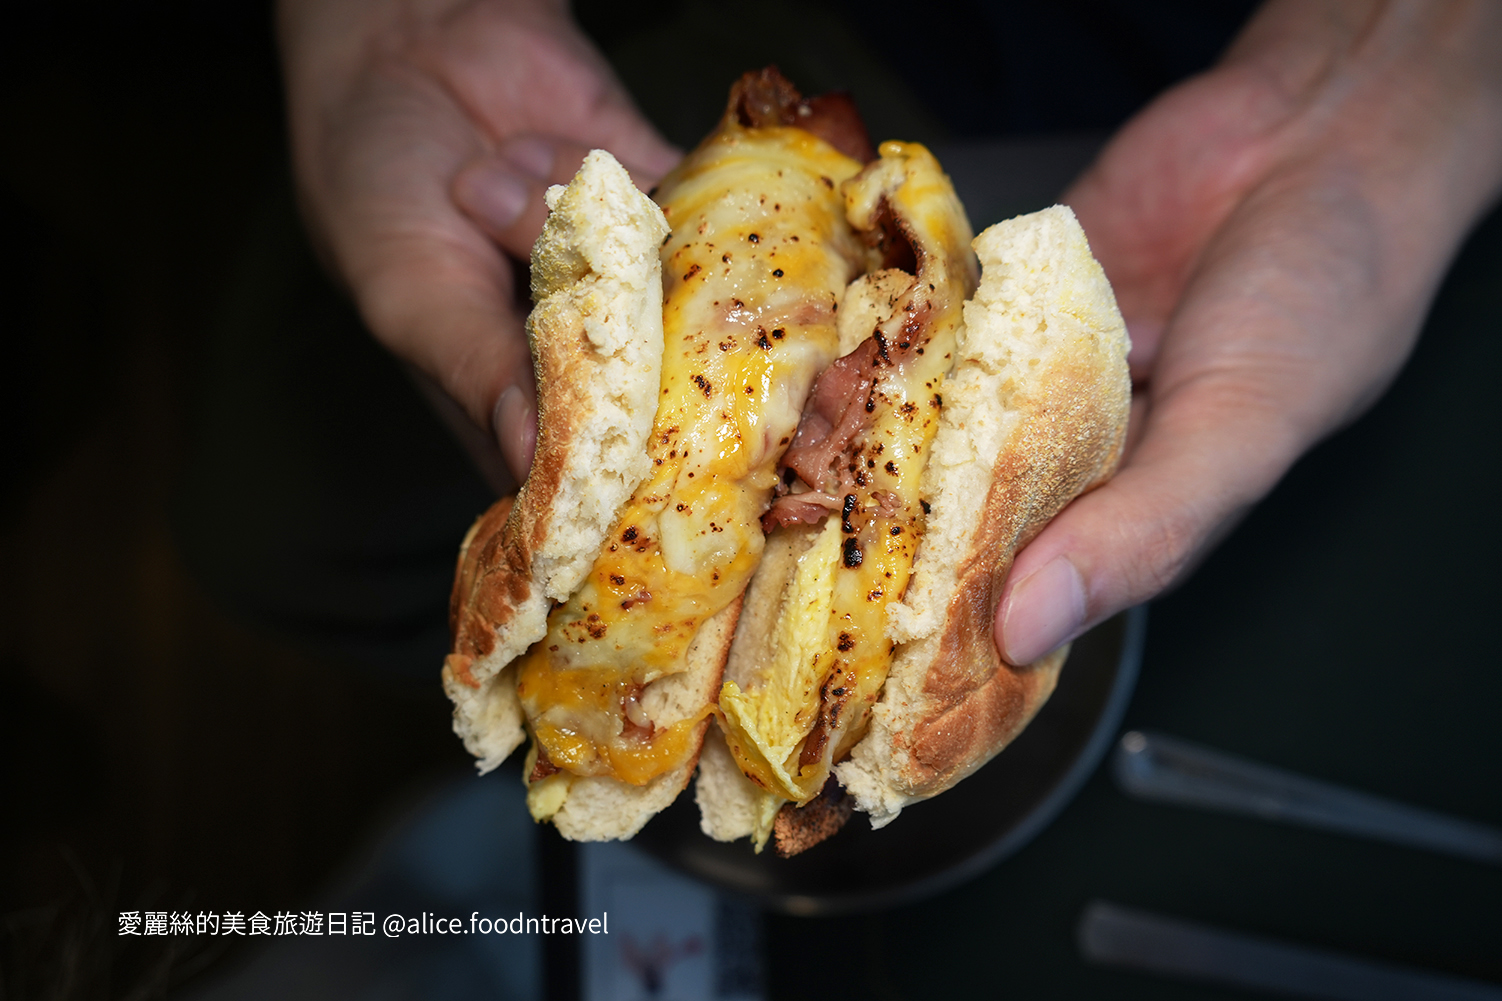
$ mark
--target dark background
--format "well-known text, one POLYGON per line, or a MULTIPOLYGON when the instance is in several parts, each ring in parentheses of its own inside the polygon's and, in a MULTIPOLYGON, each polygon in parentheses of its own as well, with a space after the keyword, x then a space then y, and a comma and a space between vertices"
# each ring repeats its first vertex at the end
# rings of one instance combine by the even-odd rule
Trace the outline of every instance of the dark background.
MULTIPOLYGON (((0 43, 0 217, 8 253, 0 287, 7 352, 0 374, 0 803, 0 997, 154 997, 229 958, 206 948, 115 936, 120 909, 298 907, 331 881, 383 824, 438 778, 468 768, 436 682, 451 554, 486 492, 393 361, 376 349, 310 259, 293 213, 269 13, 261 4, 172 2, 16 10, 0 43)), ((1155 727, 1318 777, 1502 825, 1502 678, 1495 649, 1501 404, 1490 384, 1502 361, 1502 225, 1494 218, 1475 235, 1447 283, 1411 365, 1370 415, 1309 455, 1186 587, 1154 606, 1142 679, 1127 725, 1155 727)), ((1074 950, 1072 928, 1086 900, 1098 897, 1275 936, 1502 982, 1502 872, 1394 848, 1130 801, 1100 776, 1035 844, 972 884, 914 908, 832 921, 769 919, 770 984, 775 998, 967 996, 1005 990, 1031 997, 1238 997, 1084 966, 1074 950)), ((942 45, 927 40, 897 3, 808 5, 585 4, 579 11, 651 116, 676 143, 691 144, 715 119, 726 84, 744 68, 777 61, 808 91, 851 86, 875 133, 938 142, 1110 128, 1165 85, 1212 60, 1248 5, 1070 3, 935 6, 922 28, 951 27, 942 45), (1038 39, 1069 38, 1068 61, 1038 39)))
MULTIPOLYGON (((222 578, 260 567, 264 579, 338 504, 305 476, 298 497, 276 496, 294 469, 322 468, 354 495, 377 495, 345 524, 379 523, 391 483, 377 456, 409 443, 411 427, 449 477, 472 475, 393 362, 371 347, 308 260, 285 191, 286 154, 269 4, 164 2, 24 5, 0 34, 0 210, 7 258, 0 276, 6 347, 0 396, 0 886, 0 996, 10 999, 152 997, 217 957, 208 947, 116 938, 116 912, 129 908, 291 908, 304 901, 434 774, 469 767, 452 734, 432 655, 407 677, 321 640, 344 623, 336 614, 302 625, 240 601, 222 578), (189 542, 223 562, 218 577, 188 571, 189 542), (244 493, 193 486, 230 465, 244 493), (356 387, 388 405, 350 412, 336 402, 356 387), (308 446, 267 465, 297 422, 308 446), (300 505, 315 517, 301 528, 274 521, 300 505), (276 313, 260 344, 246 344, 245 328, 276 313), (265 553, 266 536, 296 527, 277 552, 265 553), (321 316, 332 320, 321 337, 304 337, 321 316)), ((456 522, 450 515, 425 611, 429 636, 440 637, 456 522)), ((364 569, 333 539, 306 562, 333 561, 348 578, 364 569)), ((405 608, 387 621, 404 642, 414 630, 405 608)), ((295 589, 301 580, 285 578, 264 593, 295 589)))

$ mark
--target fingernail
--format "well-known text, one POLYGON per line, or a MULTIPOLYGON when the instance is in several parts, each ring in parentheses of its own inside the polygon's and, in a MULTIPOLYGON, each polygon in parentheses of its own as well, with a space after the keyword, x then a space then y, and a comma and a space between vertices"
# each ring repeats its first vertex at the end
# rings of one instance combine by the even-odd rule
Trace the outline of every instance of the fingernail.
POLYGON ((544 181, 550 180, 556 157, 556 150, 552 144, 536 137, 526 136, 508 140, 500 145, 497 150, 498 157, 521 173, 535 180, 544 181))
POLYGON ((1003 654, 1008 663, 1027 666, 1071 639, 1082 629, 1086 614, 1086 600, 1084 583, 1078 571, 1067 557, 1060 555, 1015 585, 1008 599, 1002 622, 1003 654))
POLYGON ((494 429, 504 458, 518 482, 524 481, 530 468, 535 450, 537 434, 535 408, 529 398, 520 387, 510 386, 499 396, 494 412, 494 429))
POLYGON ((519 219, 526 207, 530 196, 530 186, 512 171, 500 165, 488 164, 462 174, 457 185, 457 196, 467 211, 483 220, 496 230, 506 230, 519 219))

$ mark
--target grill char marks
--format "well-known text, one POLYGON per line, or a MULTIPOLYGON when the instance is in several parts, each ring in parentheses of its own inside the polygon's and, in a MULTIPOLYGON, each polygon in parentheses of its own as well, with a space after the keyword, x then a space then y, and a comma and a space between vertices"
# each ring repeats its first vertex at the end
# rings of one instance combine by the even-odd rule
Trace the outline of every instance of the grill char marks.
MULTIPOLYGON (((916 280, 898 301, 897 311, 854 350, 840 358, 816 380, 795 438, 782 460, 783 468, 792 469, 809 488, 839 494, 858 486, 849 470, 863 434, 873 425, 880 382, 899 373, 907 360, 924 351, 931 335, 935 310, 930 287, 916 280)), ((911 274, 921 274, 920 253, 884 200, 878 218, 876 244, 886 258, 905 259, 911 274)))
MULTIPOLYGON (((767 795, 802 804, 818 799, 832 768, 865 736, 871 708, 880 697, 894 648, 886 638, 888 606, 906 590, 925 514, 918 492, 938 421, 939 391, 952 360, 963 303, 977 280, 968 224, 947 179, 928 150, 914 144, 888 143, 881 157, 841 187, 847 218, 873 250, 872 261, 906 262, 916 273, 889 268, 870 273, 848 288, 841 305, 841 344, 848 352, 818 378, 785 457, 784 493, 762 519, 765 526, 828 519, 812 548, 794 563, 772 633, 793 643, 747 678, 750 688, 729 681, 720 701, 733 756, 767 795)), ((783 809, 776 821, 813 814, 806 809, 783 809)))

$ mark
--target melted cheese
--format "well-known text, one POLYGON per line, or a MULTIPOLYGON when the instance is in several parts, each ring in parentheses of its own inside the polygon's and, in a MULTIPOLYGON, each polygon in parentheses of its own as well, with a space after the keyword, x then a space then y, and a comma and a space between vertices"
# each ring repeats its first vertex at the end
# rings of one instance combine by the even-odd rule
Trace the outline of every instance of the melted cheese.
POLYGON ((639 706, 644 685, 686 669, 685 656, 701 624, 741 594, 758 562, 764 543, 759 521, 776 478, 776 462, 792 436, 812 380, 835 356, 837 299, 848 281, 865 267, 867 252, 847 223, 838 188, 861 165, 797 128, 748 129, 728 122, 665 180, 657 197, 673 230, 663 249, 665 346, 661 398, 651 441, 653 472, 628 504, 584 586, 550 614, 548 634, 519 662, 517 688, 535 740, 548 761, 574 775, 606 775, 637 785, 687 762, 697 749, 697 726, 714 707, 700 706, 669 726, 655 727, 639 706))
POLYGON ((743 772, 762 789, 758 845, 766 840, 776 808, 784 801, 807 802, 821 791, 833 765, 861 738, 890 668, 893 647, 885 635, 887 605, 901 598, 910 577, 924 516, 919 492, 923 467, 938 427, 942 382, 950 366, 964 301, 977 283, 967 220, 937 162, 920 146, 887 142, 879 160, 846 186, 851 221, 859 227, 872 226, 883 204, 890 209, 913 244, 920 265, 917 277, 896 303, 897 312, 878 326, 891 345, 923 323, 928 339, 922 350, 885 371, 875 384, 873 419, 848 454, 856 493, 848 517, 830 516, 816 545, 800 559, 774 629, 792 645, 759 671, 753 691, 726 683, 720 698, 730 748, 743 772))

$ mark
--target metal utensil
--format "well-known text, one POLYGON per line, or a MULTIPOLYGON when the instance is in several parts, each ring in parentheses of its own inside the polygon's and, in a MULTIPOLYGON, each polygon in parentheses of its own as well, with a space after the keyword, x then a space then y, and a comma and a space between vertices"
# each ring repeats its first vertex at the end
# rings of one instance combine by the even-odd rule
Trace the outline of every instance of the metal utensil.
POLYGON ((1434 851, 1492 864, 1502 864, 1502 830, 1360 792, 1259 764, 1160 733, 1131 731, 1122 736, 1113 759, 1113 771, 1120 789, 1138 799, 1197 807, 1299 825, 1434 851))
POLYGON ((1281 994, 1346 1001, 1502 1001, 1502 987, 1421 969, 1389 964, 1303 945, 1262 938, 1095 900, 1086 906, 1077 928, 1078 945, 1083 958, 1092 963, 1281 994))

